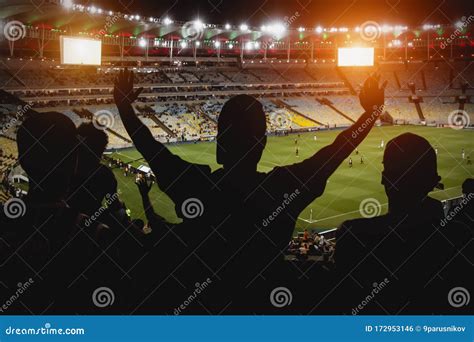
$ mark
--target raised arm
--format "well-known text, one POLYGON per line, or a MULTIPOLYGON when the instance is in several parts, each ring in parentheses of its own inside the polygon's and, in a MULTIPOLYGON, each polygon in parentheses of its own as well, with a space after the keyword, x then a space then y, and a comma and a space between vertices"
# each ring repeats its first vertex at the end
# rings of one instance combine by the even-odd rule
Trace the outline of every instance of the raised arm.
POLYGON ((138 150, 145 158, 151 166, 151 161, 157 158, 163 159, 172 155, 165 146, 154 138, 151 132, 142 122, 137 116, 131 104, 138 98, 143 88, 133 89, 133 72, 126 70, 120 71, 114 85, 114 99, 120 114, 121 119, 127 132, 131 138, 135 146, 138 150))
POLYGON ((148 182, 145 178, 143 178, 136 181, 136 184, 140 193, 142 200, 142 202, 146 217, 149 222, 153 222, 157 219, 155 218, 159 218, 161 219, 155 212, 152 204, 149 197, 149 192, 151 189, 153 183, 152 182, 148 182))
POLYGON ((384 91, 386 83, 379 87, 380 76, 373 75, 366 80, 359 96, 361 105, 365 111, 357 121, 350 127, 339 134, 336 138, 333 143, 323 148, 311 157, 301 163, 294 166, 297 170, 300 180, 306 183, 317 182, 320 184, 325 184, 327 180, 340 165, 366 137, 374 125, 383 110, 384 104, 384 91))
POLYGON ((161 143, 155 140, 151 132, 141 121, 137 116, 132 108, 132 104, 138 97, 143 88, 133 90, 133 73, 126 69, 120 72, 115 84, 114 91, 114 98, 124 125, 129 135, 132 139, 137 149, 143 156, 153 171, 160 189, 168 195, 173 201, 179 217, 183 217, 181 210, 181 205, 183 201, 201 192, 203 187, 208 185, 211 170, 209 166, 191 163, 173 154, 161 143))

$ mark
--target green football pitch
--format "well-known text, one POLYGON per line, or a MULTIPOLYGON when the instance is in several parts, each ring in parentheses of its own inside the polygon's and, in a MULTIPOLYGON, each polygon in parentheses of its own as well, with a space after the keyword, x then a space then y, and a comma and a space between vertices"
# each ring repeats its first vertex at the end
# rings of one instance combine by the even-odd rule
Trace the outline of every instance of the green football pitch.
MULTIPOLYGON (((437 128, 410 126, 393 126, 374 128, 368 137, 359 147, 359 155, 352 153, 353 167, 349 168, 348 161, 344 162, 330 178, 324 194, 300 213, 295 229, 300 230, 307 228, 320 230, 336 227, 346 220, 361 217, 360 208, 361 202, 367 199, 374 199, 380 203, 380 214, 386 213, 387 207, 387 198, 380 182, 381 178, 383 149, 379 147, 382 140, 386 143, 395 136, 405 132, 411 132, 422 136, 429 140, 432 145, 438 149, 438 172, 442 178, 445 190, 434 190, 430 196, 443 200, 461 195, 461 185, 464 180, 474 175, 474 167, 462 160, 461 152, 463 148, 467 156, 474 158, 474 130, 457 130, 449 128, 437 128), (364 156, 364 164, 360 164, 360 155, 364 156)), ((326 145, 331 143, 340 131, 321 131, 323 132, 301 134, 298 139, 299 157, 295 154, 295 141, 297 135, 281 137, 269 137, 266 149, 258 168, 261 172, 267 172, 276 166, 291 164, 304 160, 326 145)), ((202 142, 204 143, 173 145, 168 147, 172 152, 191 162, 210 165, 214 171, 219 167, 215 160, 215 142, 202 142)), ((125 177, 122 170, 114 169, 118 181, 121 198, 130 210, 133 218, 145 218, 140 197, 132 176, 125 177)), ((154 185, 150 194, 156 211, 171 222, 179 222, 174 209, 174 203, 154 185)), ((112 157, 128 162, 137 167, 146 162, 138 160, 142 156, 134 148, 114 153, 112 157)))

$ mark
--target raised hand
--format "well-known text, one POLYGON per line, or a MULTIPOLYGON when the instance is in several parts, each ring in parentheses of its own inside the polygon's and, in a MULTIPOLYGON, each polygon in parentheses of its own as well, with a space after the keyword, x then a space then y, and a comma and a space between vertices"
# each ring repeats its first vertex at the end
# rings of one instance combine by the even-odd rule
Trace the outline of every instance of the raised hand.
POLYGON ((135 182, 142 196, 147 195, 148 195, 149 191, 150 191, 153 184, 153 182, 148 182, 145 178, 141 178, 135 182))
POLYGON ((377 115, 380 115, 383 109, 384 101, 384 91, 387 84, 387 80, 379 87, 380 75, 373 74, 366 80, 360 92, 359 98, 361 106, 363 107, 366 113, 373 113, 377 115))
POLYGON ((139 88, 136 90, 133 89, 133 81, 134 75, 132 71, 128 71, 126 67, 123 71, 120 71, 118 76, 115 81, 114 86, 114 94, 113 92, 115 102, 117 106, 126 105, 130 105, 137 99, 141 92, 142 92, 143 88, 139 88))

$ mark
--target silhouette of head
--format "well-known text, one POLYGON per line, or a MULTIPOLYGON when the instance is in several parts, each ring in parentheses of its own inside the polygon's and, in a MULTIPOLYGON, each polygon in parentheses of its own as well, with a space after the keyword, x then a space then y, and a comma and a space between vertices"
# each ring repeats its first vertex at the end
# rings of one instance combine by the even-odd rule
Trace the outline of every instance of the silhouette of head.
POLYGON ((76 149, 77 145, 76 128, 73 122, 63 114, 55 112, 48 112, 32 116, 25 120, 17 132, 17 141, 19 157, 19 162, 28 175, 30 182, 30 192, 41 190, 50 197, 56 197, 65 194, 76 169, 77 154, 76 149))
POLYGON ((437 166, 436 153, 428 141, 422 137, 411 133, 404 133, 389 141, 386 147, 383 159, 384 169, 382 173, 382 182, 390 202, 407 203, 421 202, 427 195, 438 183, 440 178, 437 172, 437 166))
POLYGON ((465 180, 462 185, 462 193, 465 195, 474 194, 474 180, 473 178, 469 178, 465 180))
POLYGON ((223 107, 218 120, 217 149, 217 162, 224 165, 233 166, 237 164, 254 167, 258 164, 266 144, 266 119, 262 104, 252 96, 244 95, 238 95, 227 101, 223 107))
POLYGON ((83 123, 77 128, 77 132, 81 142, 79 150, 78 161, 79 161, 78 168, 81 174, 86 170, 90 170, 99 164, 102 156, 108 143, 108 137, 106 133, 102 130, 98 129, 91 123, 83 123))

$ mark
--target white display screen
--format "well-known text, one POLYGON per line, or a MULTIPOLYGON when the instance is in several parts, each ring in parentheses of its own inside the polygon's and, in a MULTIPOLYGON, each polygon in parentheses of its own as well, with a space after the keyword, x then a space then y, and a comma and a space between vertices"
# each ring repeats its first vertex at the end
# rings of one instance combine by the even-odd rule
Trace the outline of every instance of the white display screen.
POLYGON ((338 66, 374 66, 374 48, 338 48, 338 66))
POLYGON ((101 65, 101 40, 75 37, 61 36, 60 39, 61 64, 86 65, 101 65))

